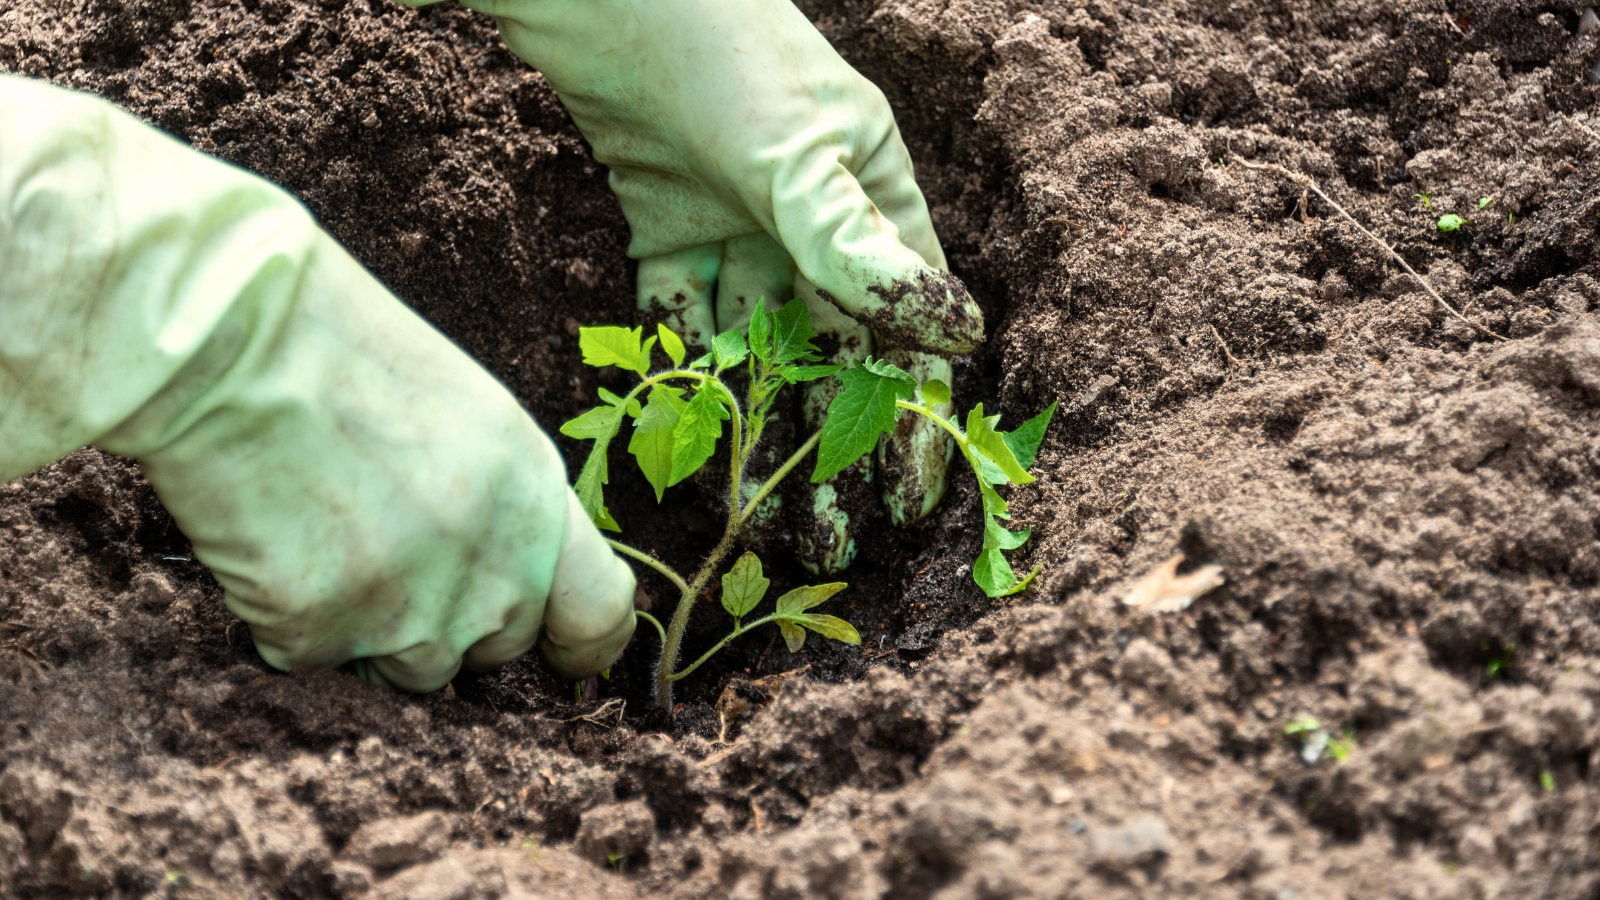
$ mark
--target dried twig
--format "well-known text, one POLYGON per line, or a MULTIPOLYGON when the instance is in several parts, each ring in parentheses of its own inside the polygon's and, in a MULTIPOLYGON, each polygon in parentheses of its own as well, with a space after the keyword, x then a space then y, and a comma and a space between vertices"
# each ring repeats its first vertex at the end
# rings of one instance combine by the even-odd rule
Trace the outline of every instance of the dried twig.
POLYGON ((1325 194, 1310 177, 1273 163, 1257 163, 1233 157, 1232 161, 1248 169, 1272 172, 1288 179, 1313 193, 1381 247, 1409 274, 1419 282, 1427 293, 1441 306, 1460 321, 1476 331, 1494 340, 1504 341, 1508 339, 1470 320, 1448 302, 1419 274, 1404 259, 1390 244, 1358 222, 1351 214, 1325 194))
POLYGON ((1213 323, 1208 323, 1210 329, 1213 335, 1223 350, 1230 372, 1238 368, 1239 364, 1231 352, 1228 346, 1218 330, 1213 323))

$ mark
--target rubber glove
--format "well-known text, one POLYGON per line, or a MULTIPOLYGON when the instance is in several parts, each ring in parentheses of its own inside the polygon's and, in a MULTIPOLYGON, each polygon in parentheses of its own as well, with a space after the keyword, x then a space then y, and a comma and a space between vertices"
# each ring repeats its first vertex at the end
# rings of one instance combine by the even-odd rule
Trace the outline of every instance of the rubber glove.
MULTIPOLYGON (((891 111, 882 93, 841 58, 790 0, 464 0, 465 6, 493 15, 509 48, 544 74, 603 164, 631 228, 630 256, 639 260, 638 293, 641 309, 667 310, 670 324, 695 344, 707 347, 715 332, 746 325, 752 304, 763 296, 774 310, 793 295, 806 299, 820 331, 839 342, 834 361, 856 360, 875 352, 921 378, 951 381, 948 355, 970 353, 983 336, 982 314, 960 281, 951 276, 891 111)), ((903 428, 879 448, 885 500, 894 521, 905 525, 931 512, 944 492, 951 445, 927 419, 908 416, 903 428)), ((849 562, 848 515, 835 500, 835 486, 825 485, 813 497, 818 527, 799 536, 814 568, 836 570, 849 562)), ((815 386, 804 404, 808 427, 819 427, 833 389, 831 380, 815 386)), ((436 0, 401 0, 415 6, 436 0)))
POLYGON ((259 178, 202 155, 97 99, 24 79, 0 76, 0 480, 10 480, 88 443, 132 457, 224 589, 227 606, 247 622, 263 659, 281 669, 360 662, 358 670, 371 680, 414 692, 441 688, 463 665, 478 671, 508 662, 538 643, 555 670, 581 678, 611 663, 633 632, 633 576, 592 527, 569 488, 557 449, 499 383, 394 297, 326 234, 291 196, 259 178))

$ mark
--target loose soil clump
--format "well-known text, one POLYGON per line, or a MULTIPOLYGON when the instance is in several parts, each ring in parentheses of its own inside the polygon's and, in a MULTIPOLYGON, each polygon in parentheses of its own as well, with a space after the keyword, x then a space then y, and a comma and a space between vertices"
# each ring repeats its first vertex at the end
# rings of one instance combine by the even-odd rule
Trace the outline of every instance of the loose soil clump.
MULTIPOLYGON (((1061 402, 1029 487, 1013 492, 1014 520, 1037 534, 1017 567, 1045 566, 1039 585, 1014 601, 986 600, 965 567, 981 542, 978 496, 960 481, 931 520, 903 533, 874 524, 836 612, 863 626, 861 648, 737 644, 687 682, 673 716, 647 711, 653 638, 644 633, 587 705, 531 659, 427 697, 397 697, 336 671, 271 672, 131 463, 87 449, 0 490, 0 892, 8 896, 981 898, 1185 896, 1224 897, 1592 898, 1600 888, 1600 719, 1600 291, 1598 18, 1575 2, 1295 0, 802 0, 804 11, 894 103, 954 269, 986 309, 989 341, 957 369, 956 400, 1027 413, 1061 402), (1138 579, 1180 550, 1190 566, 1221 565, 1227 583, 1175 614, 1136 613, 1118 602, 1138 579), (1273 163, 1312 178, 1495 340, 1447 313, 1379 247, 1299 184, 1235 162, 1273 163), (1447 235, 1434 224, 1446 212, 1472 223, 1447 235)), ((597 374, 578 365, 577 325, 634 321, 626 226, 597 166, 544 81, 506 53, 487 19, 450 6, 411 10, 360 0, 7 0, 0 10, 0 68, 99 93, 196 146, 285 184, 381 278, 500 377, 548 428, 593 403, 597 374)), ((647 484, 618 465, 610 503, 634 542, 685 568, 715 537, 712 515, 661 520, 647 484)), ((677 509, 715 502, 688 481, 677 509)), ((775 582, 802 577, 765 551, 775 582)))

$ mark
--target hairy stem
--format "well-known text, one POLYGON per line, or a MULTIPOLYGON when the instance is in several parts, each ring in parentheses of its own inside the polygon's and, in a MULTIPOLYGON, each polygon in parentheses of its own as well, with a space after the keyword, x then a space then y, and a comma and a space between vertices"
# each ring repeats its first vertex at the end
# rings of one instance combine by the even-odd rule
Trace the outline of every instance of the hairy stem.
POLYGON ((681 591, 686 591, 688 586, 685 580, 672 569, 664 563, 652 556, 613 539, 605 538, 608 545, 615 551, 644 563, 654 569, 668 579, 681 591))
POLYGON ((721 539, 689 584, 685 585, 663 640, 662 652, 656 671, 656 700, 658 707, 670 713, 672 706, 672 668, 676 666, 682 642, 695 601, 734 544, 741 524, 740 488, 743 471, 741 449, 743 418, 737 407, 730 410, 731 439, 730 452, 730 503, 727 526, 721 539))
POLYGON ((738 626, 729 634, 708 650, 694 662, 681 671, 672 674, 666 677, 670 681, 678 681, 689 675, 723 648, 735 638, 756 627, 776 620, 777 616, 773 614, 761 618, 746 625, 738 626))

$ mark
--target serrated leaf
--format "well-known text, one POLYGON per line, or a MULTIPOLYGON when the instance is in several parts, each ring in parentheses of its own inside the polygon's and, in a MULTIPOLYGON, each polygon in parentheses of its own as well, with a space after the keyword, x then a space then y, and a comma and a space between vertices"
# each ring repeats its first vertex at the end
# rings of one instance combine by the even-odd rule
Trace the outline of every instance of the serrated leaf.
POLYGON ((860 364, 870 372, 881 377, 895 379, 905 383, 914 389, 916 385, 915 379, 911 375, 894 365, 884 360, 877 360, 869 357, 860 364))
POLYGON ((1005 550, 1015 549, 1023 545, 1031 535, 1031 528, 1025 528, 1017 533, 1003 527, 993 516, 985 516, 985 535, 983 545, 984 550, 994 549, 1005 550))
POLYGON ((804 360, 821 360, 820 352, 810 341, 815 335, 809 312, 803 300, 797 298, 789 301, 774 315, 773 330, 773 363, 779 365, 804 360))
POLYGON ((966 424, 966 435, 969 443, 998 466, 1011 482, 1020 485, 1036 481, 1019 462, 1003 438, 993 427, 993 420, 983 415, 983 404, 979 403, 968 414, 966 424))
POLYGON ((844 369, 843 365, 813 365, 810 366, 784 367, 778 371, 787 383, 794 384, 818 380, 834 375, 844 369))
POLYGON ((972 572, 974 580, 987 596, 992 598, 1005 595, 1018 581, 1009 563, 999 549, 987 549, 980 553, 973 566, 972 572))
POLYGON ((689 369, 705 368, 710 366, 713 362, 713 358, 712 354, 708 352, 690 362, 688 366, 689 369))
POLYGON ((1057 406, 1057 402, 1052 402, 1044 411, 1030 419, 1014 430, 1001 436, 1023 469, 1031 469, 1035 462, 1037 453, 1057 406))
POLYGON ((850 622, 834 616, 819 614, 807 614, 793 621, 824 637, 850 645, 859 645, 861 641, 859 632, 850 622))
POLYGON ((735 365, 744 360, 748 354, 748 350, 744 335, 736 330, 729 330, 715 336, 713 340, 712 352, 719 370, 735 365))
POLYGON ((597 527, 620 533, 620 528, 603 504, 603 487, 608 481, 608 468, 606 455, 609 438, 596 442, 574 485, 574 490, 583 508, 597 527))
POLYGON ((824 585, 805 586, 792 590, 779 597, 776 603, 776 614, 781 617, 792 618, 823 602, 848 586, 846 583, 829 583, 824 585))
POLYGON ((613 326, 580 328, 579 340, 585 363, 597 367, 609 365, 643 374, 649 369, 648 353, 641 344, 642 327, 628 328, 613 326))
POLYGON ((947 404, 951 401, 951 388, 942 381, 937 379, 933 379, 921 384, 921 393, 926 405, 933 406, 947 404))
POLYGON ((654 489, 658 503, 670 482, 676 428, 687 405, 681 396, 682 389, 659 385, 652 389, 647 402, 635 425, 628 449, 636 458, 642 472, 654 489))
POLYGON ((721 422, 730 416, 708 383, 699 390, 683 411, 674 432, 671 468, 668 485, 677 484, 703 466, 715 451, 716 442, 723 435, 721 422))
POLYGON ((770 585, 770 580, 764 577, 762 563, 753 552, 745 551, 728 572, 722 576, 722 604, 727 612, 736 619, 745 616, 757 606, 764 597, 770 585))
POLYGON ((881 433, 892 431, 899 412, 895 401, 912 398, 916 383, 908 376, 901 378, 880 374, 868 359, 864 364, 838 373, 844 388, 830 403, 824 425, 815 469, 811 478, 812 483, 820 483, 851 465, 874 448, 881 433))
POLYGON ((778 620, 777 622, 788 649, 792 653, 796 653, 803 647, 806 637, 805 630, 792 622, 787 620, 778 620))
POLYGON ((663 323, 658 323, 658 335, 661 347, 671 360, 675 367, 682 365, 686 355, 686 349, 680 337, 663 323))
POLYGON ((749 350, 762 362, 772 364, 772 315, 766 312, 763 297, 757 301, 750 320, 748 332, 749 350))
POLYGON ((560 433, 572 438, 585 440, 600 439, 608 439, 618 431, 623 413, 623 409, 612 404, 593 408, 560 426, 560 433))

